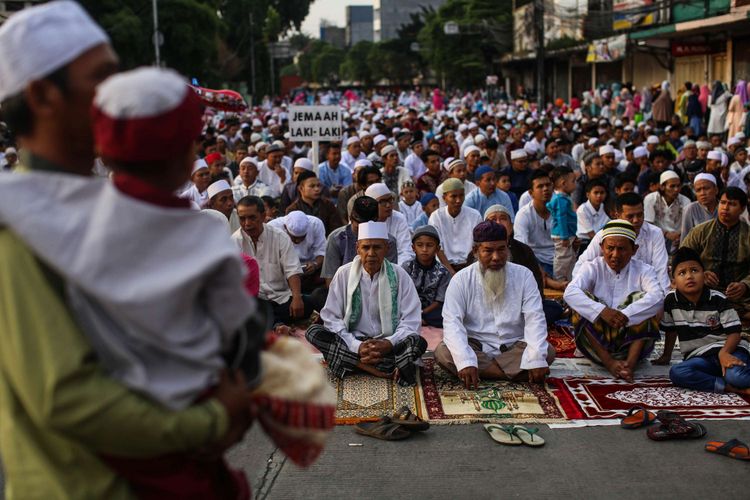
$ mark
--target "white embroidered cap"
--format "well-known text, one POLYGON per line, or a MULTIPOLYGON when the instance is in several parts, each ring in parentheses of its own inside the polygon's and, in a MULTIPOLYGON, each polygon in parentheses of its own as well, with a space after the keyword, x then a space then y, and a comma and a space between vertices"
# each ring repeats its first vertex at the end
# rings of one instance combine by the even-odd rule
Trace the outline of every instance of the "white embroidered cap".
POLYGON ((306 235, 309 225, 309 221, 306 214, 301 211, 297 210, 291 212, 284 217, 284 225, 290 234, 295 237, 301 237, 306 235))
POLYGON ((230 190, 231 192, 231 187, 227 181, 222 179, 213 183, 208 187, 207 191, 209 199, 224 191, 230 190))
POLYGON ((383 222, 367 222, 359 224, 358 229, 358 240, 375 239, 381 239, 388 240, 388 234, 387 225, 383 222))

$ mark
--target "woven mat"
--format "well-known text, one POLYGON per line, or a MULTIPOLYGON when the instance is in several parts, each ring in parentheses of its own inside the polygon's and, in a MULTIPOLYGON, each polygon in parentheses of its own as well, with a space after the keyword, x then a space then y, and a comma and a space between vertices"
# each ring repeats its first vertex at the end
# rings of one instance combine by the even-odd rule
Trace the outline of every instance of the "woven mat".
POLYGON ((477 392, 466 390, 457 378, 442 368, 432 359, 423 359, 424 365, 421 370, 421 382, 419 394, 419 415, 434 424, 458 424, 499 422, 506 423, 547 423, 564 421, 564 416, 555 397, 544 386, 525 383, 484 381, 477 392))
POLYGON ((384 379, 365 374, 349 374, 342 380, 335 378, 328 372, 330 381, 337 393, 336 423, 340 425, 346 425, 369 421, 374 421, 385 415, 392 415, 404 406, 408 406, 413 412, 417 413, 416 387, 401 387, 392 380, 384 379))
POLYGON ((549 379, 548 384, 555 388, 555 393, 567 418, 571 420, 598 420, 623 418, 631 406, 640 405, 653 411, 664 410, 676 411, 686 418, 719 419, 732 419, 750 417, 750 398, 744 397, 734 394, 723 394, 709 393, 674 387, 667 378, 659 377, 637 379, 632 383, 610 378, 579 378, 549 379))

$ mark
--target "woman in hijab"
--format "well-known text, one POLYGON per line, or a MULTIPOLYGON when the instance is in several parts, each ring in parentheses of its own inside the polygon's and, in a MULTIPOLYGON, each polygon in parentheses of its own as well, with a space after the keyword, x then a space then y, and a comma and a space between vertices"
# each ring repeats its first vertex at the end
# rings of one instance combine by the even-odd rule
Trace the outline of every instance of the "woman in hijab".
POLYGON ((703 111, 699 99, 699 90, 697 85, 694 85, 687 99, 686 110, 689 125, 693 130, 693 132, 696 137, 701 135, 702 129, 702 123, 703 111))
POLYGON ((702 111, 705 115, 708 109, 708 102, 710 94, 710 90, 707 84, 702 85, 700 90, 699 101, 701 105, 702 111))
POLYGON ((734 94, 729 102, 726 118, 726 127, 729 131, 728 137, 734 137, 738 132, 742 131, 743 126, 742 119, 744 112, 744 106, 748 99, 747 82, 741 79, 736 86, 734 94))
POLYGON ((725 127, 727 112, 727 107, 730 96, 723 84, 717 80, 714 83, 711 95, 709 99, 710 117, 707 131, 709 135, 719 134, 720 135, 724 133, 726 129, 725 127))
POLYGON ((670 85, 668 81, 663 81, 661 85, 661 90, 653 105, 653 117, 657 124, 658 128, 663 129, 669 124, 673 113, 673 105, 669 89, 670 85))

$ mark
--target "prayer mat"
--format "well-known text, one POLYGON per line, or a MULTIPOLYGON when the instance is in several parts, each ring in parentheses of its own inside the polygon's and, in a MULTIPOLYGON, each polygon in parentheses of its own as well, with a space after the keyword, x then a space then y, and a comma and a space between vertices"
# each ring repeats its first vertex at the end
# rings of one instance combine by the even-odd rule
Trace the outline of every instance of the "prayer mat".
POLYGON ((673 386, 669 379, 659 377, 639 378, 633 383, 611 378, 573 378, 560 379, 552 378, 548 379, 548 385, 552 386, 566 417, 571 420, 604 419, 618 419, 624 417, 628 409, 635 405, 640 405, 653 411, 664 410, 674 411, 687 418, 728 419, 750 417, 750 398, 734 394, 721 394, 696 391, 673 386))
POLYGON ((421 370, 421 382, 419 393, 420 417, 434 424, 505 423, 540 423, 563 422, 564 416, 555 397, 542 385, 515 382, 495 381, 481 381, 479 391, 470 391, 465 389, 459 379, 439 366, 434 359, 423 359, 424 365, 421 370))
POLYGON ((549 327, 548 330, 548 342, 555 348, 556 354, 556 358, 576 358, 575 354, 576 348, 575 339, 572 326, 558 323, 549 327))
POLYGON ((350 373, 343 380, 334 377, 328 372, 329 379, 337 394, 336 425, 350 425, 362 422, 377 420, 383 416, 391 416, 404 406, 409 407, 412 412, 417 413, 416 387, 401 387, 393 380, 378 378, 371 375, 350 373))

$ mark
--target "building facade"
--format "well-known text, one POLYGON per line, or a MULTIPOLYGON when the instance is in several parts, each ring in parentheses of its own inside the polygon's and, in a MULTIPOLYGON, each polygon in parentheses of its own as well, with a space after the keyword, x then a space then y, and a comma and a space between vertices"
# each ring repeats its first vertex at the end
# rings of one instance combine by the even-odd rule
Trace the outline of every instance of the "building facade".
POLYGON ((398 30, 402 25, 410 22, 410 14, 420 12, 423 7, 438 9, 446 0, 374 0, 373 5, 373 24, 374 40, 376 42, 389 40, 397 37, 398 30))
POLYGON ((374 38, 373 25, 373 18, 374 14, 372 6, 356 5, 351 5, 346 7, 346 45, 350 47, 361 41, 368 41, 372 42, 374 38))

